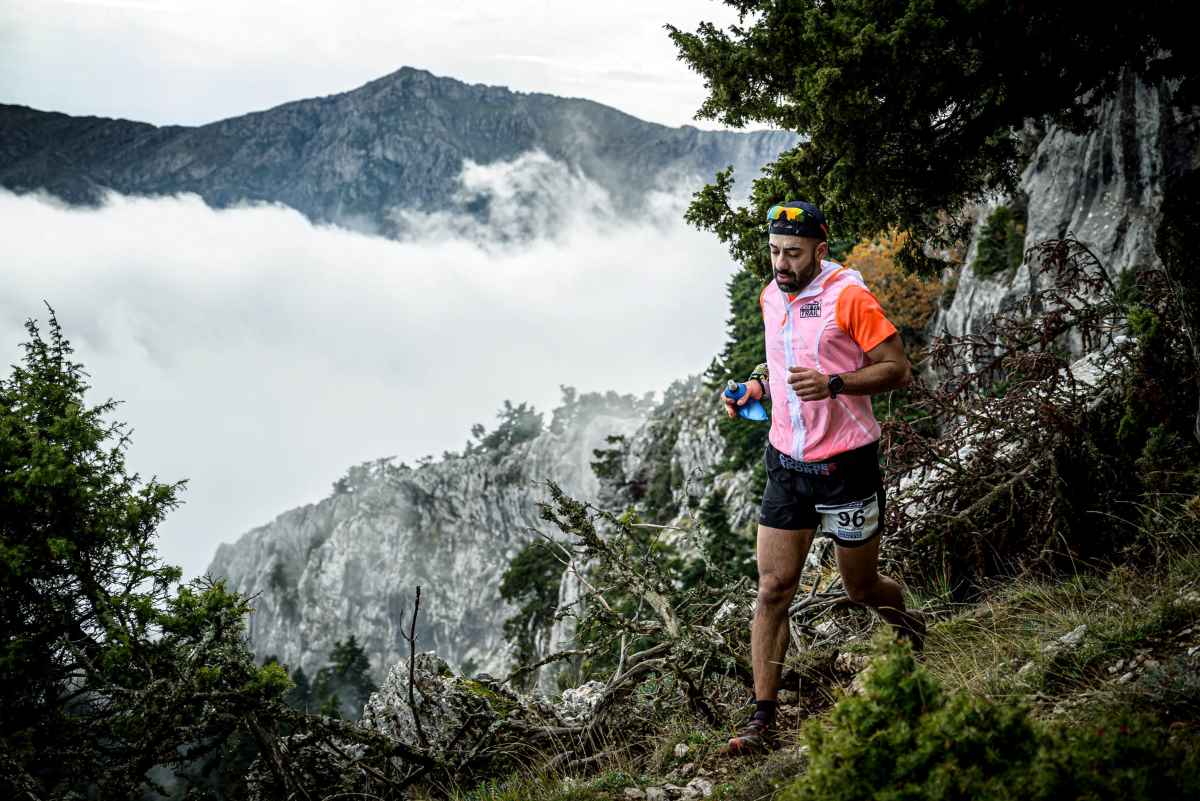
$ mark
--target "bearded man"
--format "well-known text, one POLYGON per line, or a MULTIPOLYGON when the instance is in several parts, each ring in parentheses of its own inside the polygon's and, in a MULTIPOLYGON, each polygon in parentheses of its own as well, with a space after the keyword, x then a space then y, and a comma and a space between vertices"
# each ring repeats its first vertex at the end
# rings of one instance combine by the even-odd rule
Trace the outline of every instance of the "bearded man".
POLYGON ((926 630, 918 613, 906 611, 899 584, 877 571, 885 497, 878 451, 879 429, 869 396, 908 385, 912 373, 900 336, 858 273, 828 260, 828 224, 821 210, 806 201, 789 201, 769 209, 767 222, 773 279, 760 293, 767 359, 746 382, 747 390, 737 402, 724 398, 727 415, 754 398, 772 401, 770 437, 764 456, 768 478, 761 505, 757 535, 758 594, 751 632, 756 708, 748 725, 728 742, 728 753, 757 752, 772 746, 783 661, 789 639, 788 613, 814 533, 829 537, 835 542, 837 564, 849 600, 871 607, 919 650, 926 630))

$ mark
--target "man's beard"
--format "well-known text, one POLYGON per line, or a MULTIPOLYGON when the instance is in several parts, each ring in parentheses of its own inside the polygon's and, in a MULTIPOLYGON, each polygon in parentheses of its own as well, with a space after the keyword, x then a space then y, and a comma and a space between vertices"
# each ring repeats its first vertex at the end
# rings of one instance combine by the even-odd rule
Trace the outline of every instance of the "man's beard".
POLYGON ((814 265, 810 263, 804 268, 795 273, 775 270, 774 275, 779 289, 786 293, 795 293, 806 287, 815 275, 814 265))

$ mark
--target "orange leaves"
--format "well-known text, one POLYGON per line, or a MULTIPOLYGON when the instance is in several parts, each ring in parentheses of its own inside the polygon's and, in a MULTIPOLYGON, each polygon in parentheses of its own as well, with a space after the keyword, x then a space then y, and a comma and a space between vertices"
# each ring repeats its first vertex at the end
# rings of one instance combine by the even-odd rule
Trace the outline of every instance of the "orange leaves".
POLYGON ((896 256, 906 241, 907 234, 896 232, 871 240, 864 240, 855 246, 844 260, 844 265, 859 272, 873 294, 877 297, 887 316, 897 327, 905 338, 920 337, 935 309, 942 290, 941 282, 935 279, 925 279, 905 272, 896 263, 896 256))

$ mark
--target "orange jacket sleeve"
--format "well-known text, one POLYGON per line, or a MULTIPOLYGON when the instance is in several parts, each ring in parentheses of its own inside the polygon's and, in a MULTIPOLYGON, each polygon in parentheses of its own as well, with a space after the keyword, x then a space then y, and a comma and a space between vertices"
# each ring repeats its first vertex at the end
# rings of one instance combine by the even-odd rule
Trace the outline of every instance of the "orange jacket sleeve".
POLYGON ((851 286, 843 290, 837 302, 836 317, 837 325, 854 340, 864 352, 873 349, 897 331, 896 327, 887 319, 877 299, 867 289, 857 286, 851 286))

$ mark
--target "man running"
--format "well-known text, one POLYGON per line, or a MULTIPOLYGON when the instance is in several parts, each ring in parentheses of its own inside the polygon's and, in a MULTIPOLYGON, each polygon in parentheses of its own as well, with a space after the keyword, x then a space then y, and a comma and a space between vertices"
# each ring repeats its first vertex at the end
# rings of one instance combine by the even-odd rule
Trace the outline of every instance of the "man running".
POLYGON ((772 745, 782 664, 789 639, 788 613, 815 531, 835 540, 837 564, 849 599, 871 607, 919 650, 926 630, 918 614, 906 612, 899 584, 876 572, 885 499, 878 457, 879 426, 872 412, 870 395, 906 386, 912 378, 900 336, 858 273, 826 259, 828 228, 823 212, 806 201, 789 201, 768 211, 769 242, 773 279, 760 294, 768 361, 753 373, 741 400, 725 400, 729 416, 751 399, 772 399, 771 424, 765 458, 768 482, 763 495, 757 533, 758 594, 751 635, 756 710, 747 727, 729 741, 728 753, 759 751, 772 745))

